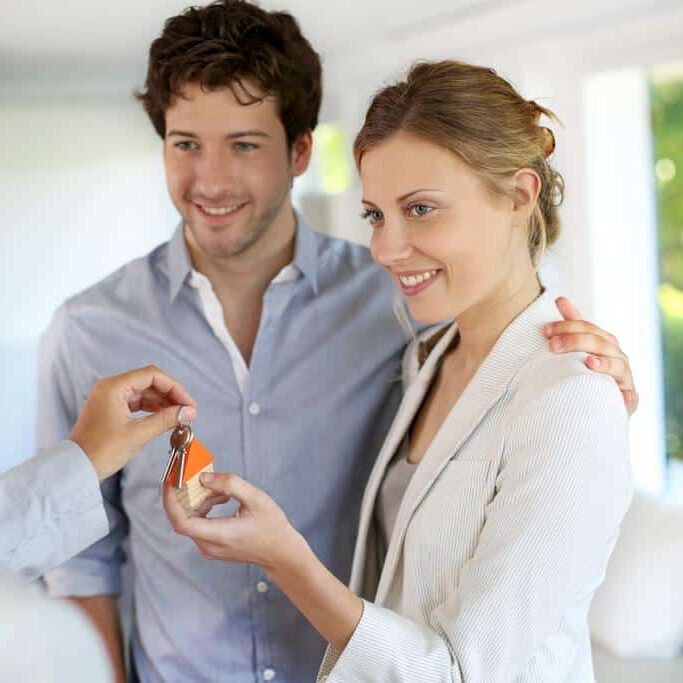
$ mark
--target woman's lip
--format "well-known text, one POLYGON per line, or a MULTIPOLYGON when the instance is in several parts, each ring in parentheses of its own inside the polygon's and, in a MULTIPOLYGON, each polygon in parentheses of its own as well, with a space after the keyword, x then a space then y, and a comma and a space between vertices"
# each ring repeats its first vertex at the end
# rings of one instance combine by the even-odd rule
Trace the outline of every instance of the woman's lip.
POLYGON ((440 269, 436 268, 424 268, 419 270, 403 271, 394 271, 394 275, 398 277, 401 276, 405 277, 428 273, 429 272, 440 272, 440 269))
MULTIPOLYGON (((411 286, 404 285, 397 276, 397 281, 402 292, 407 296, 415 296, 423 291, 433 284, 435 280, 437 280, 441 273, 441 270, 437 270, 435 274, 429 279, 415 285, 411 286)), ((406 271, 401 273, 402 276, 407 276, 413 274, 419 274, 431 271, 426 271, 413 271, 412 272, 406 271)))

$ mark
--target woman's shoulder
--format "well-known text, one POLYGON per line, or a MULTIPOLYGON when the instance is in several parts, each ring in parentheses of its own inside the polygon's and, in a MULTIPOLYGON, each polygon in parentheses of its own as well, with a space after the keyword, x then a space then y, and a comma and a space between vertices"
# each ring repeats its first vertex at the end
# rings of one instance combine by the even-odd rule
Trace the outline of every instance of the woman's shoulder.
POLYGON ((603 420, 627 421, 627 413, 620 390, 615 380, 610 376, 593 371, 585 365, 586 353, 573 353, 558 354, 545 350, 538 353, 522 366, 513 379, 507 392, 509 408, 513 414, 521 414, 538 413, 540 419, 542 414, 551 415, 574 413, 579 406, 584 414, 587 409, 599 411, 603 420))

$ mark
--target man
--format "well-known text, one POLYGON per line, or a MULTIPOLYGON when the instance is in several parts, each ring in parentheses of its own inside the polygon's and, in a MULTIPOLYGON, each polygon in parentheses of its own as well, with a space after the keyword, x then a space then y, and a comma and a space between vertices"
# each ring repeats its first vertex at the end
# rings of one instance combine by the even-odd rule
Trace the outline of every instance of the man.
MULTIPOLYGON (((195 431, 214 454, 216 470, 235 472, 271 494, 329 568, 344 581, 348 580, 361 496, 370 469, 399 400, 400 358, 406 339, 392 312, 392 285, 363 247, 313 233, 291 207, 290 187, 308 166, 321 97, 321 62, 289 14, 264 11, 245 2, 226 0, 171 18, 151 48, 145 91, 139 96, 163 142, 168 189, 183 221, 170 241, 69 301, 59 310, 44 340, 40 391, 50 395, 40 414, 40 444, 58 439, 78 408, 86 386, 125 365, 153 360, 178 376, 203 406, 195 431)), ((141 681, 313 681, 325 646, 289 601, 254 568, 215 563, 197 556, 192 542, 173 533, 158 497, 158 478, 165 464, 166 451, 154 444, 102 487, 112 528, 109 535, 73 561, 46 576, 52 595, 75 597, 102 630, 120 679, 124 672, 114 598, 121 590, 122 541, 128 536, 134 580, 133 665, 141 681)), ((584 332, 583 349, 618 357, 618 347, 586 323, 575 322, 567 332, 584 332)), ((573 350, 572 336, 565 337, 565 350, 573 350)), ((627 364, 618 369, 630 383, 627 364)))

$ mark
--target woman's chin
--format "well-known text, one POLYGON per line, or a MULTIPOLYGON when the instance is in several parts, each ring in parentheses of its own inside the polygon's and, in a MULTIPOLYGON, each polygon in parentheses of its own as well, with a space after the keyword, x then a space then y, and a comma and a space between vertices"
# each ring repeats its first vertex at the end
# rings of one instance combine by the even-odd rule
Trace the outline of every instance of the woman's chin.
POLYGON ((411 316, 415 321, 421 325, 429 326, 438 324, 452 319, 452 315, 443 307, 435 307, 419 306, 415 305, 411 306, 409 302, 408 306, 411 316))

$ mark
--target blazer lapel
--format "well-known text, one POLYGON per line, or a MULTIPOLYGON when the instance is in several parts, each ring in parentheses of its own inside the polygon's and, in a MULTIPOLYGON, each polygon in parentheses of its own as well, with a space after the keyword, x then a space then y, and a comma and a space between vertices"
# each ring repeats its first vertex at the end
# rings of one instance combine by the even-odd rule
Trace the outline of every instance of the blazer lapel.
MULTIPOLYGON (((380 606, 385 599, 392 582, 410 520, 427 493, 449 462, 456 457, 462 446, 506 391, 515 374, 528 359, 546 348, 541 329, 542 324, 558 316, 549 293, 544 293, 512 322, 501 336, 445 420, 420 462, 409 484, 400 506, 394 530, 390 542, 375 599, 380 606)), ((433 354, 441 356, 447 347, 439 344, 433 354)), ((419 405, 414 407, 413 414, 417 411, 419 405)))
POLYGON ((382 483, 387 466, 392 459, 425 396, 435 372, 438 360, 453 338, 456 331, 456 326, 452 325, 435 333, 438 338, 435 345, 435 352, 425 361, 416 377, 407 388, 369 478, 362 500, 358 534, 355 550, 350 582, 350 589, 359 594, 362 587, 369 530, 373 519, 377 494, 382 483))

